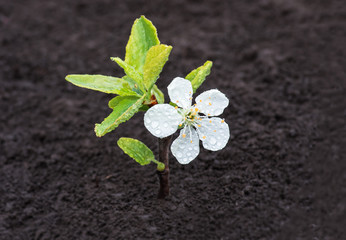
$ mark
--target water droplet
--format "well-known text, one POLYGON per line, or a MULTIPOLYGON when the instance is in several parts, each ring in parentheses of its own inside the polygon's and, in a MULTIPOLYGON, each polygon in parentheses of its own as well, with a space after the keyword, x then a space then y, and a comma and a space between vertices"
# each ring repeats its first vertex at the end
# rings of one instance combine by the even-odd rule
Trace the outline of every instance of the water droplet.
POLYGON ((210 141, 210 144, 214 145, 216 143, 216 139, 213 137, 211 137, 209 141, 210 141))
POLYGON ((158 127, 159 123, 157 121, 153 121, 151 124, 152 127, 154 128, 158 127))

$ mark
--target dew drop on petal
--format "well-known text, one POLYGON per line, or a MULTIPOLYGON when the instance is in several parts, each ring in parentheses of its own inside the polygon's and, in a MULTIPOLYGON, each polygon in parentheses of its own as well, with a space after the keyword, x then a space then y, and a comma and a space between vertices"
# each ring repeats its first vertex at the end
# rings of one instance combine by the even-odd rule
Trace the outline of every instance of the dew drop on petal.
POLYGON ((159 123, 155 121, 154 120, 151 124, 152 127, 154 128, 158 127, 159 123))
POLYGON ((212 136, 209 140, 210 144, 214 145, 216 143, 216 139, 213 137, 212 136))

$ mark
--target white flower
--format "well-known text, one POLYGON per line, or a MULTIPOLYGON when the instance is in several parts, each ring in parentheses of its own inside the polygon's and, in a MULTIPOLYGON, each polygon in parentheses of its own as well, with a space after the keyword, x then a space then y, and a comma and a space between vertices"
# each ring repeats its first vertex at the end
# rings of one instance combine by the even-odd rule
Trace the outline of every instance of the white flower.
POLYGON ((205 148, 212 151, 216 151, 225 147, 230 136, 229 128, 223 119, 216 117, 211 117, 221 115, 224 109, 228 106, 229 102, 228 98, 222 93, 216 89, 206 91, 196 97, 196 104, 192 105, 192 87, 191 82, 183 78, 177 77, 171 83, 168 87, 168 93, 171 101, 177 105, 176 107, 166 104, 158 104, 150 108, 146 113, 144 117, 144 123, 146 128, 156 137, 163 138, 172 135, 179 127, 183 127, 178 138, 174 140, 171 146, 172 153, 181 164, 187 164, 197 157, 199 153, 199 139, 205 148))

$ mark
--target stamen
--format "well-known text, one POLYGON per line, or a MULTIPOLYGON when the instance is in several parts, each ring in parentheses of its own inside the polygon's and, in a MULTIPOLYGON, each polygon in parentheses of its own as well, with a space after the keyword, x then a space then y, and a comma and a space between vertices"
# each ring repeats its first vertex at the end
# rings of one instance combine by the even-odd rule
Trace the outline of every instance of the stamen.
POLYGON ((206 136, 203 136, 203 139, 206 139, 206 136))
POLYGON ((211 119, 210 121, 209 119, 209 123, 212 123, 211 119))
POLYGON ((200 123, 198 126, 199 127, 201 127, 200 123))
POLYGON ((222 120, 221 123, 224 123, 226 121, 222 120))
POLYGON ((185 138, 186 136, 186 134, 182 134, 182 137, 185 138))
POLYGON ((216 132, 216 130, 212 130, 215 132, 216 132))
POLYGON ((195 108, 195 111, 198 112, 200 110, 197 108, 195 108))
POLYGON ((181 125, 183 124, 179 124, 179 127, 183 126, 181 125))
POLYGON ((202 100, 199 101, 202 102, 202 100))
POLYGON ((178 106, 175 106, 175 109, 178 109, 178 106))
POLYGON ((189 125, 189 131, 190 141, 192 144, 192 134, 191 127, 189 125))
POLYGON ((209 103, 210 107, 212 104, 210 101, 209 103))
POLYGON ((178 99, 177 101, 176 99, 176 103, 179 103, 178 99))
POLYGON ((206 115, 210 116, 212 114, 209 113, 206 115))

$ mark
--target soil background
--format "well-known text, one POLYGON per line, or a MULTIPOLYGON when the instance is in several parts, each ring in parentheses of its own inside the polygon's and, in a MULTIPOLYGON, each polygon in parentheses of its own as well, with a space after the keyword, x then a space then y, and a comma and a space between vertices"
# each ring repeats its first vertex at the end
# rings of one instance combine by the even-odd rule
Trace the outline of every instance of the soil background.
POLYGON ((331 240, 346 239, 346 127, 346 5, 344 0, 260 0, 256 1, 196 0, 144 1, 78 0, 0 0, 0 240, 40 239, 322 239, 331 240), (143 112, 100 139, 93 132, 94 124, 102 121, 110 112, 106 104, 113 96, 76 87, 63 80, 67 74, 82 73, 122 76, 122 70, 108 59, 112 56, 123 57, 133 20, 143 14, 157 26, 161 42, 174 46, 171 56, 157 84, 167 94, 166 87, 175 76, 183 76, 209 59, 214 61, 212 72, 197 94, 211 88, 218 88, 230 98, 230 105, 222 115, 230 126, 231 138, 226 148, 217 152, 202 151, 196 160, 183 167, 171 156, 171 196, 165 201, 156 200, 158 182, 154 165, 142 167, 125 155, 115 144, 121 136, 139 138, 157 152, 157 140, 143 127, 143 112))

